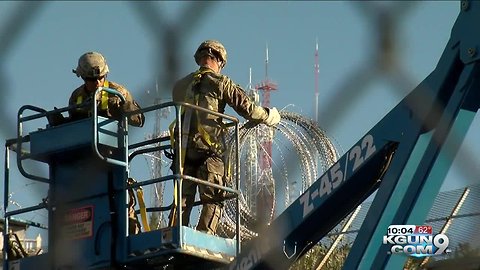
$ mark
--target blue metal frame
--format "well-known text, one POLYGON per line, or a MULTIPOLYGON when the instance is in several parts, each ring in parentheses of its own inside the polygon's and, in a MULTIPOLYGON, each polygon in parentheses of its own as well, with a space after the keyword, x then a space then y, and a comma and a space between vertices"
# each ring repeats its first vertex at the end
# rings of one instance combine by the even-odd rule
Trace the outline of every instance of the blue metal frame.
MULTIPOLYGON (((241 239, 240 234, 240 216, 237 215, 236 236, 235 240, 218 237, 201 233, 184 226, 181 222, 180 215, 182 211, 182 205, 178 203, 170 206, 177 207, 176 212, 178 222, 174 227, 144 233, 137 235, 129 236, 129 254, 133 252, 138 254, 134 256, 127 258, 127 262, 132 265, 141 265, 145 263, 147 259, 155 258, 160 261, 162 257, 188 253, 192 257, 203 258, 204 262, 208 264, 216 260, 219 265, 224 265, 230 261, 234 256, 240 252, 241 239), (216 253, 219 257, 221 253, 224 258, 220 259, 211 256, 205 256, 200 252, 188 252, 187 247, 203 248, 205 252, 216 253), (172 238, 170 241, 164 242, 165 234, 172 238), (143 251, 147 249, 153 250, 144 255, 143 251), (232 245, 236 248, 231 250, 232 245)), ((166 176, 159 179, 153 179, 132 185, 132 187, 141 186, 163 181, 172 180, 177 185, 176 192, 176 200, 181 201, 182 197, 181 186, 184 181, 192 181, 198 184, 211 186, 225 191, 235 196, 238 214, 239 204, 238 197, 240 193, 238 190, 231 188, 214 184, 207 181, 186 175, 180 174, 175 174, 171 176, 166 176)), ((230 121, 235 127, 236 145, 239 150, 238 130, 239 131, 237 118, 216 112, 197 106, 181 102, 169 102, 143 109, 149 111, 162 108, 168 106, 174 106, 176 111, 176 126, 182 126, 182 107, 190 108, 195 110, 204 111, 210 114, 218 116, 230 121)), ((176 171, 179 171, 180 161, 183 149, 181 149, 181 137, 179 133, 175 139, 175 161, 176 171)), ((239 173, 237 173, 235 182, 237 187, 239 186, 239 173)), ((237 162, 237 170, 240 169, 237 162)), ((136 112, 131 112, 128 114, 133 114, 136 112)), ((152 147, 152 150, 157 148, 152 147)))
POLYGON ((478 25, 480 16, 480 2, 461 1, 462 11, 452 31, 452 36, 435 70, 372 129, 335 164, 310 187, 265 230, 245 248, 227 269, 242 269, 247 265, 249 269, 286 269, 298 258, 313 246, 364 199, 378 188, 378 191, 359 232, 343 269, 385 269, 387 264, 390 269, 399 269, 402 265, 400 260, 389 261, 390 257, 387 253, 388 246, 382 244, 381 237, 385 235, 388 225, 423 221, 442 183, 452 157, 456 152, 473 118, 472 113, 463 113, 457 118, 460 109, 476 112, 480 104, 480 71, 477 63, 480 35, 471 33, 474 25, 478 25), (353 169, 350 161, 363 157, 361 165, 353 169), (444 159, 448 152, 450 159, 444 159))
POLYGON ((365 220, 374 221, 372 226, 368 227, 364 224, 360 230, 344 268, 349 269, 358 267, 362 269, 382 269, 388 267, 400 268, 405 260, 387 255, 388 245, 381 245, 381 238, 390 224, 422 224, 432 205, 454 156, 470 125, 474 115, 479 107, 479 76, 478 55, 475 51, 480 45, 477 34, 469 33, 473 28, 471 26, 479 23, 480 13, 480 3, 472 1, 461 1, 462 10, 453 28, 451 37, 437 67, 423 84, 430 88, 439 98, 440 111, 437 111, 439 120, 431 134, 421 136, 427 136, 426 142, 427 146, 419 154, 418 162, 409 168, 410 174, 404 177, 407 182, 404 196, 398 196, 398 201, 390 198, 376 198, 372 205, 373 209, 368 214, 365 220), (382 211, 377 205, 384 205, 390 199, 389 208, 382 211))
MULTIPOLYGON (((405 260, 387 255, 388 245, 381 245, 381 238, 390 224, 422 223, 442 183, 453 156, 457 151, 480 105, 480 68, 479 63, 480 36, 475 31, 480 19, 480 2, 461 1, 461 11, 452 31, 451 38, 434 71, 361 139, 276 219, 254 239, 248 243, 240 254, 239 216, 237 220, 237 241, 207 236, 182 226, 179 216, 179 224, 174 227, 126 237, 125 181, 119 182, 110 190, 122 195, 113 203, 120 222, 113 240, 118 244, 108 259, 98 263, 98 267, 114 264, 145 265, 148 260, 177 253, 199 256, 199 252, 191 254, 184 248, 190 245, 206 249, 217 249, 229 256, 238 255, 228 269, 286 269, 324 236, 367 197, 378 189, 377 193, 344 266, 345 269, 370 269, 399 268, 405 260), (145 249, 157 249, 149 254, 142 253, 138 256, 130 256, 130 252, 141 251, 145 249)), ((29 138, 22 135, 21 122, 45 116, 50 113, 32 106, 23 106, 19 112, 17 146, 19 169, 24 176, 39 181, 50 183, 51 180, 28 174, 20 164, 24 158, 36 158, 35 153, 23 155, 21 145, 30 139, 35 140, 35 133, 29 138), (22 118, 22 112, 27 109, 37 111, 38 115, 22 118)), ((169 178, 153 179, 137 185, 139 186, 174 179, 178 185, 177 198, 181 199, 181 181, 196 181, 202 184, 207 184, 198 179, 178 174, 169 178)), ((128 176, 128 150, 123 160, 114 160, 98 155, 104 160, 114 164, 116 176, 128 176)), ((186 103, 167 103, 141 110, 145 112, 172 105, 176 107, 177 126, 181 126, 181 106, 190 106, 195 109, 205 110, 186 103)), ((94 151, 99 155, 96 119, 93 125, 94 151)), ((181 138, 177 138, 176 158, 181 158, 181 138)), ((127 130, 121 135, 126 138, 118 144, 128 149, 127 130)), ((5 213, 5 222, 8 227, 8 218, 19 211, 5 213)), ((5 186, 8 191, 8 169, 5 175, 5 186)), ((47 256, 39 256, 37 260, 45 262, 47 256)), ((50 191, 53 199, 56 191, 53 186, 50 191)), ((176 205, 178 215, 181 213, 181 205, 176 205)), ((35 258, 27 258, 24 263, 33 262, 35 258)), ((223 188, 237 195, 239 191, 223 188)), ((238 150, 238 125, 236 128, 238 150)), ((86 258, 91 264, 95 259, 86 258)), ((239 209, 237 196, 237 214, 239 209)))
MULTIPOLYGON (((93 125, 93 137, 92 146, 96 154, 100 159, 104 160, 109 163, 120 166, 124 166, 128 171, 128 151, 126 150, 124 155, 123 160, 118 160, 103 156, 100 152, 98 148, 99 141, 98 132, 99 123, 98 122, 98 110, 97 106, 93 106, 93 117, 94 121, 92 127, 93 125)), ((122 94, 114 89, 103 87, 99 87, 94 94, 94 104, 97 104, 97 98, 100 92, 104 91, 114 95, 120 98, 122 103, 126 101, 122 94)), ((122 144, 116 147, 126 147, 128 144, 128 123, 125 116, 122 124, 122 128, 117 131, 124 133, 120 134, 119 138, 123 138, 122 144)))
MULTIPOLYGON (((238 150, 238 119, 230 116, 185 103, 176 103, 168 102, 125 114, 122 123, 98 116, 95 105, 92 118, 84 119, 32 132, 25 136, 22 126, 23 122, 46 117, 50 114, 70 110, 72 106, 52 111, 48 111, 29 105, 22 106, 18 114, 18 135, 16 139, 8 140, 6 144, 5 175, 5 192, 8 192, 9 180, 9 151, 16 150, 18 167, 24 176, 32 180, 49 183, 49 196, 48 201, 35 206, 5 213, 5 222, 7 229, 9 217, 44 208, 49 210, 49 252, 45 254, 21 259, 21 269, 35 269, 39 266, 45 269, 66 266, 72 263, 81 268, 100 269, 112 266, 124 266, 153 267, 151 262, 152 258, 161 264, 168 262, 170 256, 188 256, 194 261, 214 266, 225 265, 240 252, 240 240, 227 239, 210 235, 179 225, 169 228, 132 235, 127 235, 126 180, 129 174, 128 163, 138 154, 135 150, 130 156, 128 150, 154 143, 170 141, 165 139, 128 145, 127 117, 134 113, 154 111, 169 106, 175 106, 179 112, 182 106, 207 111, 231 121, 230 126, 235 126, 236 144, 238 150), (93 210, 93 237, 75 240, 78 254, 82 256, 81 261, 60 261, 55 252, 60 239, 56 234, 63 225, 56 220, 71 209, 86 208, 93 210), (50 164, 50 179, 27 173, 22 164, 26 158, 50 164), (72 184, 87 174, 87 182, 95 181, 85 191, 71 190, 72 184), (101 146, 120 150, 120 154, 111 157, 105 155, 101 146), (21 115, 27 110, 33 111, 37 114, 26 116, 21 115), (25 152, 26 147, 25 143, 29 143, 30 152, 25 152), (78 168, 78 162, 87 167, 78 168)), ((213 186, 233 194, 237 201, 237 212, 239 208, 239 190, 213 184, 206 181, 185 175, 178 174, 139 182, 128 187, 135 188, 164 181, 192 181, 200 184, 213 186)), ((172 147, 169 145, 151 147, 150 152, 172 147)), ((240 218, 237 214, 237 232, 236 239, 240 239, 240 218)), ((106 91, 113 94, 120 95, 116 90, 100 88, 95 92, 106 91)), ((8 200, 6 196, 3 204, 7 210, 8 200)), ((8 257, 4 264, 6 270, 9 266, 8 257)), ((180 187, 178 191, 178 199, 182 196, 180 187)), ((238 172, 235 185, 239 186, 238 172)), ((5 239, 5 250, 9 248, 5 239)), ((153 211, 164 211, 167 209, 158 209, 153 211)))

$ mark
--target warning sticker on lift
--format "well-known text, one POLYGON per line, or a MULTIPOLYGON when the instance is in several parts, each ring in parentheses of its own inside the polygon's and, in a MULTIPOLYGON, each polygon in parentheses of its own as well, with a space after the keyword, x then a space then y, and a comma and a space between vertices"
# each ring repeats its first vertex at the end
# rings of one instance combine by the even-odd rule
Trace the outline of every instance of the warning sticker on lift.
POLYGON ((79 208, 71 209, 66 213, 62 232, 64 237, 72 240, 85 238, 93 236, 93 206, 86 206, 79 208))

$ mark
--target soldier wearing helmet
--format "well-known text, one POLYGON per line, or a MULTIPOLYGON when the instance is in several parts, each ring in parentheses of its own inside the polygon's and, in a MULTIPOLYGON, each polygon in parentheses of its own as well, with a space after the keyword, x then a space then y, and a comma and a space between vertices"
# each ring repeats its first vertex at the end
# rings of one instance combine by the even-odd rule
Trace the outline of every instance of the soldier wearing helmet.
MULTIPOLYGON (((121 99, 117 96, 105 92, 101 92, 102 97, 97 97, 98 114, 102 116, 119 120, 123 112, 134 111, 140 109, 140 107, 126 88, 119 84, 106 79, 109 69, 106 60, 103 55, 97 52, 87 52, 80 57, 78 61, 78 65, 76 69, 72 70, 77 76, 82 78, 84 82, 81 86, 74 90, 69 100, 69 105, 80 105, 91 101, 94 93, 98 87, 103 87, 115 89, 121 93, 125 99, 125 103, 122 104, 121 99)), ((69 111, 70 119, 73 120, 89 117, 91 113, 91 106, 83 106, 69 111)), ((140 127, 144 125, 144 115, 140 113, 128 117, 128 124, 140 127)))
MULTIPOLYGON (((70 120, 75 120, 90 117, 92 109, 90 105, 95 91, 100 87, 112 88, 121 93, 125 99, 123 105, 119 97, 104 91, 100 92, 101 97, 97 97, 97 102, 98 114, 102 116, 119 120, 124 112, 139 110, 140 107, 126 88, 119 84, 106 79, 109 69, 106 60, 103 55, 97 52, 87 52, 80 57, 78 61, 78 65, 76 69, 72 70, 77 76, 82 78, 84 83, 73 91, 69 100, 69 105, 86 105, 73 109, 69 110, 70 120)), ((129 198, 129 219, 128 226, 130 234, 135 234, 140 232, 140 225, 135 212, 135 198, 131 189, 128 190, 129 198)), ((143 127, 145 119, 143 113, 128 116, 128 123, 134 126, 143 127)))
MULTIPOLYGON (((280 122, 280 116, 276 108, 266 108, 258 106, 249 98, 243 89, 229 78, 221 73, 227 62, 227 53, 224 46, 216 40, 206 40, 200 44, 194 55, 195 62, 199 65, 199 69, 178 80, 175 84, 172 91, 173 101, 191 103, 217 112, 224 113, 226 105, 230 106, 240 115, 248 120, 273 126, 280 122)), ((187 119, 181 122, 185 125, 175 129, 182 128, 182 133, 187 132, 188 136, 186 144, 184 164, 179 167, 183 169, 183 174, 199 178, 223 186, 226 179, 224 159, 225 145, 223 139, 226 131, 221 118, 204 112, 192 111, 189 123, 187 119)), ((198 185, 200 196, 203 206, 196 229, 211 234, 215 234, 223 206, 223 192, 215 188, 203 185, 198 185)), ((195 197, 197 184, 190 181, 182 181, 182 224, 189 226, 189 220, 195 197)), ((170 226, 176 224, 175 206, 170 214, 170 226)), ((189 109, 185 109, 183 118, 188 119, 186 116, 189 109)))

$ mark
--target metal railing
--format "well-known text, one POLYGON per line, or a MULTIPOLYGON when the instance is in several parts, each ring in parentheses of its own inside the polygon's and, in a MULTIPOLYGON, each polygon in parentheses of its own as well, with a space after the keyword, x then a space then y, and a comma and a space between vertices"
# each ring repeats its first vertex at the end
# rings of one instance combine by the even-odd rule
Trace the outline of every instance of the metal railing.
MULTIPOLYGON (((145 113, 173 106, 176 111, 176 123, 179 128, 182 124, 182 117, 181 113, 184 108, 200 111, 216 116, 228 121, 225 125, 229 128, 234 128, 236 155, 236 170, 240 170, 238 153, 239 145, 239 122, 237 118, 183 102, 167 102, 130 112, 124 113, 119 124, 118 140, 119 146, 124 152, 125 160, 119 160, 103 155, 99 149, 99 124, 97 107, 93 106, 93 120, 92 148, 94 153, 99 159, 112 164, 125 167, 128 176, 129 162, 138 155, 150 152, 172 149, 172 144, 157 146, 158 143, 169 141, 168 137, 157 138, 128 145, 128 124, 127 117, 140 113, 145 113)), ((3 256, 8 260, 6 253, 9 247, 5 232, 8 232, 8 223, 11 217, 42 209, 54 207, 54 203, 45 199, 37 205, 16 210, 8 211, 8 196, 10 181, 10 150, 17 153, 17 168, 25 178, 51 185, 50 179, 29 173, 23 166, 23 160, 32 159, 31 153, 26 148, 24 144, 30 142, 30 136, 23 128, 23 123, 40 118, 47 118, 51 115, 60 113, 81 107, 86 105, 75 105, 50 111, 26 104, 19 109, 17 120, 17 139, 6 140, 5 149, 4 205, 5 212, 4 219, 5 224, 4 237, 4 247, 3 256), (35 114, 24 116, 26 110, 34 111, 35 114)), ((124 186, 123 192, 130 188, 137 188, 171 180, 179 187, 176 196, 180 202, 182 198, 181 186, 183 181, 188 181, 222 190, 229 194, 223 200, 236 199, 237 220, 236 229, 236 254, 240 252, 241 241, 240 234, 239 198, 240 194, 239 187, 239 175, 237 171, 235 182, 236 189, 209 182, 203 179, 177 173, 163 177, 151 179, 124 186)), ((175 140, 175 152, 177 171, 180 163, 180 158, 184 149, 181 149, 181 135, 180 132, 175 140)), ((164 207, 157 207, 147 208, 147 212, 164 211, 171 210, 174 204, 164 207)), ((96 98, 98 92, 103 90, 118 96, 124 101, 123 97, 117 90, 101 88, 94 93, 96 98)), ((178 203, 176 212, 178 222, 176 226, 182 226, 180 216, 182 211, 182 205, 178 203)), ((192 206, 197 206, 203 203, 199 201, 192 206)), ((183 241, 181 229, 179 241, 183 241)), ((97 104, 95 97, 93 104, 97 104)))
MULTIPOLYGON (((239 148, 239 120, 234 117, 191 104, 183 102, 168 102, 160 104, 154 105, 143 109, 126 113, 126 116, 133 115, 139 112, 148 112, 174 106, 176 113, 175 123, 177 127, 182 127, 182 112, 184 108, 204 112, 219 117, 230 122, 224 123, 227 128, 234 128, 234 132, 236 155, 236 167, 237 173, 235 173, 235 189, 209 182, 203 179, 179 173, 158 178, 154 178, 129 185, 130 189, 154 184, 171 180, 174 180, 177 187, 176 192, 177 201, 181 202, 183 195, 181 189, 183 181, 190 181, 202 185, 212 187, 227 192, 231 196, 225 196, 224 200, 232 199, 236 199, 236 218, 237 222, 236 227, 236 253, 239 254, 241 245, 240 234, 240 208, 239 197, 241 193, 239 189, 240 183, 239 175, 238 171, 240 167, 238 150, 239 148)), ((156 144, 170 140, 170 137, 164 137, 151 139, 146 141, 129 145, 129 149, 134 151, 130 153, 128 160, 130 161, 135 157, 141 154, 158 151, 172 149, 175 151, 175 160, 173 161, 176 167, 175 171, 180 173, 181 158, 185 150, 180 147, 182 144, 181 132, 175 136, 175 146, 169 145, 156 145, 156 144)), ((181 203, 175 205, 173 203, 167 206, 147 208, 147 212, 164 211, 170 210, 176 207, 175 213, 177 222, 176 226, 180 227, 183 225, 181 217, 182 209, 181 203)), ((183 239, 181 230, 180 231, 179 244, 181 247, 183 239)), ((202 201, 195 201, 192 206, 202 205, 202 201)))
MULTIPOLYGON (((121 128, 118 129, 121 137, 117 139, 120 143, 119 148, 124 147, 125 151, 124 152, 124 160, 119 160, 104 156, 100 151, 98 147, 99 143, 99 129, 98 114, 98 110, 97 106, 93 106, 93 137, 92 146, 95 153, 100 159, 104 160, 108 163, 116 165, 123 166, 128 170, 128 148, 125 148, 128 144, 128 122, 124 116, 119 123, 121 128)), ((93 104, 97 104, 97 98, 102 90, 114 95, 120 98, 122 103, 126 101, 122 94, 118 91, 114 89, 103 87, 99 87, 94 94, 94 100, 93 104)))

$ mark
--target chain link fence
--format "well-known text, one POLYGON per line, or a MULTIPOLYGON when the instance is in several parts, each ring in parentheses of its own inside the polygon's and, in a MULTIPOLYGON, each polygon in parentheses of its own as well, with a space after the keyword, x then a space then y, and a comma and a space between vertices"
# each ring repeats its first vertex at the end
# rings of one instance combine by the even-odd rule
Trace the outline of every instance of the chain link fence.
MULTIPOLYGON (((471 250, 480 250, 480 237, 477 232, 480 225, 480 210, 478 206, 480 202, 480 185, 473 185, 464 188, 441 192, 437 196, 433 205, 425 221, 422 225, 427 225, 432 226, 433 232, 436 233, 443 231, 449 238, 449 247, 452 253, 436 257, 431 259, 436 261, 456 256, 462 251, 462 247, 468 246, 471 250)), ((359 208, 356 214, 347 218, 341 223, 325 238, 321 242, 324 246, 331 248, 334 243, 333 249, 340 247, 350 246, 355 239, 366 216, 371 206, 371 202, 364 202, 359 208), (349 220, 349 224, 344 230, 345 225, 349 220)), ((318 259, 317 265, 320 266, 322 261, 329 261, 328 257, 318 259)), ((428 258, 418 263, 427 264, 428 258)), ((315 269, 329 269, 319 267, 315 269)))
MULTIPOLYGON (((143 55, 143 64, 150 63, 149 71, 142 83, 135 82, 135 87, 152 91, 135 91, 134 96, 145 106, 151 105, 151 93, 158 83, 156 96, 168 99, 173 82, 195 67, 191 56, 199 41, 219 35, 220 41, 224 36, 230 55, 230 61, 237 71, 246 67, 234 65, 235 61, 243 62, 235 52, 252 49, 252 43, 264 44, 261 34, 243 42, 225 35, 221 31, 253 31, 228 23, 229 17, 235 15, 232 8, 244 5, 246 10, 238 10, 238 16, 255 11, 255 2, 242 4, 238 2, 192 1, 174 5, 168 2, 140 1, 115 3, 115 8, 122 6, 123 13, 116 16, 107 16, 110 11, 108 5, 92 2, 64 3, 27 1, 29 2, 9 2, 8 8, 0 10, 2 17, 0 28, 0 70, 0 136, 5 139, 15 136, 16 109, 11 105, 41 99, 46 108, 65 104, 69 93, 54 97, 41 95, 32 91, 42 91, 42 85, 64 89, 69 88, 74 89, 75 85, 55 85, 55 76, 70 76, 57 70, 55 60, 65 56, 69 58, 63 61, 73 66, 77 58, 84 51, 72 51, 68 49, 58 51, 59 57, 50 57, 43 55, 31 59, 32 66, 39 66, 35 62, 42 61, 41 67, 52 72, 37 71, 44 76, 40 81, 31 82, 31 89, 24 89, 22 93, 13 93, 15 80, 28 80, 32 75, 22 70, 12 70, 7 64, 23 53, 30 55, 26 40, 41 16, 53 16, 41 27, 57 27, 57 36, 45 36, 52 42, 65 42, 71 36, 86 36, 94 32, 102 32, 102 39, 88 45, 98 44, 99 48, 106 51, 110 48, 111 55, 122 55, 123 59, 109 58, 109 62, 118 72, 118 78, 124 78, 128 82, 134 82, 135 72, 142 69, 136 67, 135 55, 143 55), (59 26, 54 24, 56 14, 51 14, 50 9, 59 10, 62 6, 69 12, 75 12, 75 8, 79 8, 79 13, 84 13, 85 21, 79 21, 74 25, 59 26), (112 36, 122 35, 143 36, 148 45, 140 49, 124 48, 122 43, 107 44, 109 39, 120 41, 112 36), (116 20, 138 24, 138 33, 125 33, 115 28, 116 20), (208 37, 198 36, 199 32, 208 33, 208 37), (224 9, 231 13, 223 14, 224 9), (124 18, 127 13, 130 17, 124 18)), ((348 10, 347 14, 357 17, 352 34, 359 29, 362 41, 357 40, 351 48, 360 49, 362 57, 367 60, 360 64, 355 64, 357 60, 340 66, 347 68, 341 72, 339 83, 329 85, 328 89, 321 88, 322 93, 331 93, 319 109, 319 125, 328 132, 340 130, 357 117, 353 108, 359 104, 365 105, 363 98, 370 95, 371 87, 385 87, 396 103, 420 82, 416 74, 412 74, 404 59, 414 57, 403 53, 410 43, 422 43, 423 40, 410 40, 406 42, 403 38, 410 19, 425 11, 433 5, 415 1, 389 2, 354 2, 336 4, 319 2, 310 4, 321 12, 337 4, 348 10)), ((473 241, 474 227, 479 225, 478 206, 479 194, 478 186, 472 186, 471 193, 455 217, 449 216, 449 211, 456 202, 461 191, 455 190, 438 196, 427 222, 435 228, 446 221, 441 218, 454 219, 450 230, 452 242, 473 241)), ((467 182, 477 182, 480 174, 478 160, 472 149, 478 149, 478 144, 463 147, 456 158, 457 177, 467 182)), ((377 121, 396 104, 392 101, 373 100, 361 110, 369 110, 377 106, 381 106, 354 136, 343 140, 343 146, 347 148, 377 121), (383 108, 390 104, 391 108, 383 108)), ((295 36, 295 29, 288 29, 290 33, 282 33, 272 39, 279 39, 294 51, 288 50, 291 55, 298 55, 306 46, 290 38, 289 34, 295 36)), ((324 64, 322 55, 349 53, 340 51, 320 51, 320 77, 322 82, 329 81, 328 77, 321 77, 329 67, 324 64)), ((282 70, 281 57, 289 57, 284 52, 271 62, 271 77, 282 70)), ((307 78, 313 82, 313 48, 311 58, 303 64, 312 66, 311 74, 288 78, 297 86, 299 79, 307 78)), ((369 206, 362 208, 346 236, 354 234, 369 206)), ((268 22, 268 16, 285 16, 288 20, 288 14, 260 14, 268 22)), ((335 28, 334 26, 312 25, 312 34, 318 28, 335 28)), ((306 3, 282 3, 293 9, 306 3)), ((441 53, 438 50, 430 69, 432 70, 441 53)), ((457 8, 448 14, 458 14, 459 3, 456 7, 450 4, 448 8, 457 8)), ((252 52, 252 58, 262 59, 261 52, 252 52)), ((146 131, 132 130, 133 135, 143 136, 146 131)), ((231 78, 245 78, 245 74, 231 74, 231 78)), ((343 41, 342 32, 331 35, 343 41)), ((451 28, 435 30, 444 32, 448 37, 451 28)), ((310 107, 310 100, 305 100, 306 105, 296 104, 300 107, 310 107)), ((262 2, 257 5, 280 5, 262 2)), ((299 89, 284 89, 280 91, 299 91, 299 89)), ((268 45, 274 50, 276 44, 272 42, 268 45)), ((76 46, 75 50, 83 49, 87 46, 76 46)), ((149 118, 152 127, 156 119, 149 118)), ((272 106, 276 100, 274 93, 272 97, 272 106)), ((442 51, 447 40, 441 45, 442 51)), ((39 42, 40 46, 49 43, 39 42)), ((52 53, 46 48, 41 50, 52 53)), ((345 129, 347 134, 352 129, 345 129)), ((426 49, 428 54, 434 53, 426 49)))

